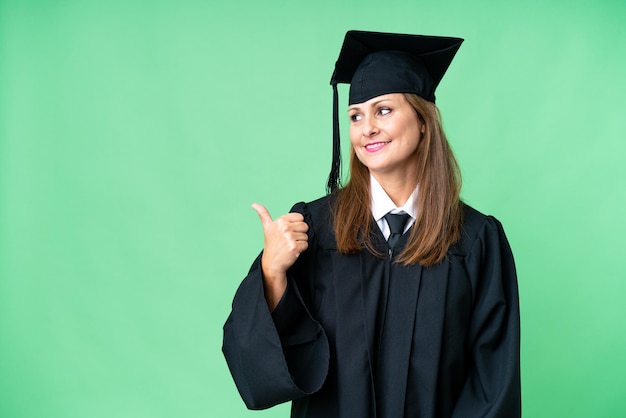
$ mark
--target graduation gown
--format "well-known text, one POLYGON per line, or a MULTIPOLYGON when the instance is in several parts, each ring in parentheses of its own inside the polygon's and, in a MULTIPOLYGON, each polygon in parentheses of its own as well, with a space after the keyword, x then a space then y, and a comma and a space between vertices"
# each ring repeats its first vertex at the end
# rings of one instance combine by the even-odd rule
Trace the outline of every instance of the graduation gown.
MULTIPOLYGON (((465 205, 462 235, 441 263, 430 267, 400 265, 388 257, 379 258, 365 250, 350 255, 338 254, 333 232, 329 196, 307 204, 299 202, 292 210, 303 214, 309 226, 309 246, 288 272, 287 290, 273 313, 269 312, 264 295, 259 255, 235 295, 231 313, 224 326, 223 352, 238 389, 247 407, 251 409, 264 409, 286 401, 292 401, 292 417, 320 418, 497 417, 515 418, 521 415, 519 354, 520 336, 517 282, 513 258, 501 224, 494 217, 486 216, 465 205)), ((387 253, 386 241, 378 229, 373 227, 373 240, 380 252, 387 253)), ((402 236, 399 246, 406 244, 408 233, 402 236)))

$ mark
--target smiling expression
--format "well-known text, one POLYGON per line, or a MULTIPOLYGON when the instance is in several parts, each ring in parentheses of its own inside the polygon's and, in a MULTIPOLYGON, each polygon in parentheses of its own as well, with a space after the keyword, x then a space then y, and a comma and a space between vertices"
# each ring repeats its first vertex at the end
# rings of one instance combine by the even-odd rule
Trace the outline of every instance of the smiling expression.
POLYGON ((350 106, 348 112, 350 120, 350 140, 356 155, 375 177, 391 175, 407 177, 416 174, 416 154, 418 145, 425 127, 412 106, 408 103, 403 94, 395 93, 375 97, 365 102, 356 104, 350 106))

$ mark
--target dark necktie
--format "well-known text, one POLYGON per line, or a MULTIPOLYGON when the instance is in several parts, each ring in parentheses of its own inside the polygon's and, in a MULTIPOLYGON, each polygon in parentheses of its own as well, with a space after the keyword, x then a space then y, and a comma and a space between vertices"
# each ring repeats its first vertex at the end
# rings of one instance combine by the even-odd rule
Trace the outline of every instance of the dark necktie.
POLYGON ((400 238, 403 234, 405 226, 410 217, 408 214, 404 213, 399 214, 395 214, 387 213, 384 217, 388 224, 391 232, 389 237, 387 241, 389 246, 390 250, 394 248, 397 244, 400 238))

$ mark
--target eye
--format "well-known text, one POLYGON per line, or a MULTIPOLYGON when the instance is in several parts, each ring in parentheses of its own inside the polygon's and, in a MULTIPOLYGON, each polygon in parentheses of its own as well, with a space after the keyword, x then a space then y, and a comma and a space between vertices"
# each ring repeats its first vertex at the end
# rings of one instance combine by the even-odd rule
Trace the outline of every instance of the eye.
POLYGON ((349 115, 351 121, 354 122, 360 121, 362 118, 362 116, 360 114, 356 113, 349 115))
POLYGON ((384 116, 388 114, 391 113, 391 109, 386 107, 383 107, 379 109, 379 115, 380 113, 383 117, 384 116))

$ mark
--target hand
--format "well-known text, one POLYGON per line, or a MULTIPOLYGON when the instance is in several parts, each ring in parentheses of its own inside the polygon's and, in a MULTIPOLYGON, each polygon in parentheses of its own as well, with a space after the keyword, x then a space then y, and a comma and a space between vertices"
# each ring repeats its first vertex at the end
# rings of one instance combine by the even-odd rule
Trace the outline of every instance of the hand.
POLYGON ((264 233, 264 250, 261 261, 266 297, 270 310, 274 308, 282 296, 286 288, 286 272, 296 261, 300 254, 308 248, 307 225, 302 214, 298 213, 289 213, 273 220, 267 209, 261 204, 255 203, 251 206, 257 212, 262 224, 264 233))

